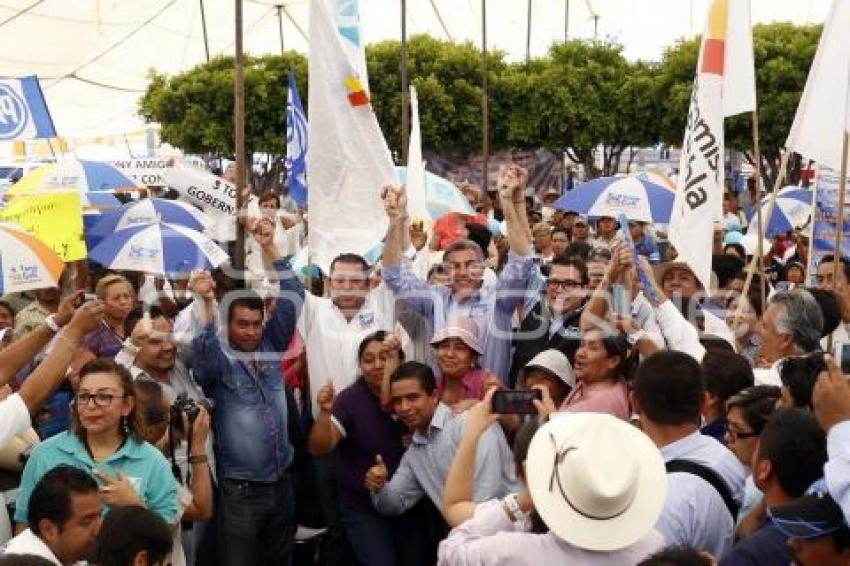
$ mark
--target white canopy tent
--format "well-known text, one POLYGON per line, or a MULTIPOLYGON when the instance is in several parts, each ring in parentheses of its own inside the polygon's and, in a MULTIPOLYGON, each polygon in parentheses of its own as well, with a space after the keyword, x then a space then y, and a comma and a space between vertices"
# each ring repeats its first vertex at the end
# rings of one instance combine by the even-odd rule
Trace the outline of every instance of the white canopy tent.
MULTIPOLYGON (((206 60, 200 9, 205 11, 210 53, 214 55, 233 53, 234 0, 0 0, 0 74, 7 76, 39 75, 60 136, 77 136, 120 133, 143 125, 136 113, 138 98, 146 91, 149 69, 176 74, 206 60)), ((598 16, 598 38, 621 42, 629 59, 658 59, 666 45, 702 29, 708 0, 531 0, 532 13, 531 56, 541 55, 564 36, 565 8, 569 3, 569 33, 572 38, 594 37, 594 14, 598 16)), ((279 27, 282 23, 285 48, 307 53, 308 0, 244 0, 245 51, 255 54, 280 53, 279 27), (280 18, 275 4, 281 5, 280 18)), ((480 0, 408 0, 408 34, 426 33, 447 40, 481 42, 480 0)), ((526 52, 527 0, 488 0, 488 47, 505 51, 511 60, 522 60, 526 52)), ((799 23, 821 22, 829 8, 829 0, 752 0, 754 21, 790 20, 799 23)), ((367 43, 400 36, 400 0, 359 0, 364 36, 367 43)))

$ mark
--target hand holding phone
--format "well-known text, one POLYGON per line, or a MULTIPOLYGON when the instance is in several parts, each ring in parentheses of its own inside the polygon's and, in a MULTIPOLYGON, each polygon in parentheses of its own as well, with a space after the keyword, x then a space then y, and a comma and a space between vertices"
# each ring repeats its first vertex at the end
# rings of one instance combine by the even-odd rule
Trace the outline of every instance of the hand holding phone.
POLYGON ((533 401, 538 400, 542 400, 542 392, 536 389, 531 390, 496 390, 492 397, 492 412, 500 414, 537 414, 538 412, 533 401))

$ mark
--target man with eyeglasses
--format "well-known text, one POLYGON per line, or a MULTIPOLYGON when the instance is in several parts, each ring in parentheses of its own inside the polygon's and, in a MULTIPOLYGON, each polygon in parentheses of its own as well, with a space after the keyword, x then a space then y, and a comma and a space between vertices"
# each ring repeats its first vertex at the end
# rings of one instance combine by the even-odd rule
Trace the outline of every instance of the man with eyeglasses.
POLYGON ((495 285, 482 286, 485 267, 483 250, 473 242, 464 239, 454 243, 445 250, 444 262, 450 278, 449 287, 431 285, 419 279, 401 264, 403 246, 408 229, 407 198, 402 187, 386 186, 383 195, 385 209, 390 220, 384 250, 384 280, 395 295, 400 304, 424 317, 435 332, 440 330, 448 321, 457 318, 472 318, 478 324, 484 353, 480 360, 480 365, 505 381, 509 370, 512 332, 512 317, 518 305, 522 303, 534 260, 531 251, 531 233, 523 205, 523 192, 527 179, 527 171, 517 166, 510 166, 501 171, 498 183, 500 199, 508 228, 507 232, 511 253, 495 285))
POLYGON ((515 350, 513 356, 509 377, 510 385, 515 385, 519 372, 535 356, 544 350, 555 349, 562 351, 572 363, 581 340, 580 320, 587 296, 588 275, 585 265, 571 259, 556 257, 548 267, 548 275, 545 281, 545 288, 516 331, 514 337, 515 350))

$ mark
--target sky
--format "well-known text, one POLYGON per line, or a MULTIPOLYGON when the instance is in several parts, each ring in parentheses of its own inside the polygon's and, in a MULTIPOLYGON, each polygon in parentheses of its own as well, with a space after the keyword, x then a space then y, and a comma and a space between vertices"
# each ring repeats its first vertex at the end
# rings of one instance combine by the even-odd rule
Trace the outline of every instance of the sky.
MULTIPOLYGON (((143 125, 136 113, 138 99, 147 87, 149 69, 176 74, 206 60, 199 0, 0 0, 0 68, 6 76, 39 75, 59 133, 72 136, 119 133, 143 125)), ((565 6, 570 5, 569 37, 591 39, 594 35, 594 13, 598 15, 598 37, 622 43, 627 59, 657 60, 677 39, 701 33, 705 21, 709 0, 531 0, 531 56, 544 55, 551 44, 564 38, 565 6)), ((281 52, 280 29, 282 25, 285 49, 307 51, 308 0, 244 0, 245 50, 256 54, 281 52), (278 21, 275 3, 285 6, 278 21)), ((481 42, 481 0, 408 0, 408 34, 427 33, 445 40, 481 42)), ((510 60, 523 60, 526 50, 527 0, 487 0, 488 47, 504 50, 510 60)), ((753 22, 790 21, 802 24, 824 22, 831 0, 752 0, 753 22)), ((367 42, 400 37, 400 0, 360 0, 362 32, 367 42)), ((234 0, 203 0, 211 54, 234 53, 234 0)))

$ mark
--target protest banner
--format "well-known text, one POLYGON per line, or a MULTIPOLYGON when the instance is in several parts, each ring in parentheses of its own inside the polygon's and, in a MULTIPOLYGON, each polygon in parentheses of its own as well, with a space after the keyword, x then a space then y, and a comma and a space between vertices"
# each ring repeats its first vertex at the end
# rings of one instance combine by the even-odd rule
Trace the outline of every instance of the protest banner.
MULTIPOLYGON (((213 224, 206 232, 209 236, 220 241, 235 241, 236 223, 238 211, 236 201, 236 186, 222 178, 201 169, 182 164, 177 164, 165 170, 165 184, 176 190, 180 195, 180 199, 197 206, 211 217, 213 224)), ((249 207, 256 206, 256 198, 252 197, 249 201, 249 207)))
MULTIPOLYGON (((814 285, 818 264, 825 255, 833 254, 835 249, 839 184, 840 179, 839 172, 831 168, 821 165, 817 171, 814 200, 814 207, 812 213, 812 228, 810 243, 809 263, 807 270, 810 285, 814 285)), ((841 247, 841 255, 845 258, 850 258, 850 202, 845 202, 844 225, 841 247)))
POLYGON ((21 195, 14 198, 0 213, 0 217, 4 221, 19 225, 44 243, 66 262, 83 259, 88 255, 83 232, 83 221, 81 213, 80 194, 74 191, 34 195, 21 195))
POLYGON ((133 159, 113 160, 108 163, 120 170, 123 174, 134 180, 139 186, 156 187, 162 187, 166 186, 165 176, 167 171, 173 164, 172 160, 163 158, 151 158, 147 159, 133 159))

